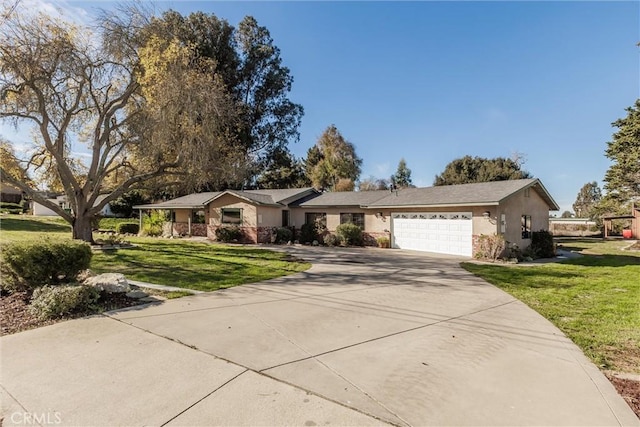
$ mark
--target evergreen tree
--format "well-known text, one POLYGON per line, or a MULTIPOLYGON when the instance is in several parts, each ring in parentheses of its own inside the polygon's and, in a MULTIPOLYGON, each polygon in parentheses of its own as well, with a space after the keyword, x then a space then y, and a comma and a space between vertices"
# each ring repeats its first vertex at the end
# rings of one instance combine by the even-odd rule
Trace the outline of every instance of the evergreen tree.
POLYGON ((579 218, 593 218, 595 214, 595 208, 602 198, 602 194, 597 182, 593 181, 584 185, 579 192, 573 206, 574 211, 579 218))
POLYGON ((411 170, 407 166, 405 159, 401 158, 398 165, 397 169, 395 173, 391 178, 391 182, 398 188, 404 188, 413 187, 412 183, 411 174, 411 170))
MULTIPOLYGON (((336 186, 341 179, 349 179, 351 182, 351 189, 360 176, 361 170, 362 159, 358 157, 355 151, 355 146, 344 138, 335 126, 331 124, 323 133, 316 144, 308 150, 307 158, 305 164, 305 171, 313 186, 319 189, 328 189, 332 191, 336 190, 336 186)), ((340 188, 344 188, 344 183, 342 183, 340 188)))

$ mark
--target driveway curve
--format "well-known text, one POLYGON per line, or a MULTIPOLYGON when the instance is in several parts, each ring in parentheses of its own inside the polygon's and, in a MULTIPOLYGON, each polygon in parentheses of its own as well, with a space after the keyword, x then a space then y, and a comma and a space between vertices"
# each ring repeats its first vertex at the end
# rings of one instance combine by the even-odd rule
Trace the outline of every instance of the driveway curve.
POLYGON ((460 268, 457 258, 395 250, 289 247, 285 250, 314 264, 307 272, 259 283, 168 301, 162 304, 124 310, 0 338, 2 357, 1 387, 4 425, 20 424, 25 415, 44 414, 64 425, 339 425, 640 425, 639 421, 603 375, 568 338, 540 315, 509 295, 460 268))

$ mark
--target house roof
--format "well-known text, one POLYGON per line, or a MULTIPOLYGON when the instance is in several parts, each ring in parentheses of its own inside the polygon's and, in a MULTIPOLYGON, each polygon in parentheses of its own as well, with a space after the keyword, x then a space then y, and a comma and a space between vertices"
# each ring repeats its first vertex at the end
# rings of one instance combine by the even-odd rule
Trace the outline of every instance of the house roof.
POLYGON ((511 180, 453 185, 403 189, 389 194, 385 197, 366 205, 371 208, 394 207, 429 207, 452 206, 496 205, 517 192, 527 188, 533 188, 545 201, 551 210, 559 210, 558 205, 538 179, 522 179, 520 180, 511 180))
POLYGON ((202 208, 210 201, 218 196, 223 192, 205 192, 201 193, 195 193, 180 197, 170 200, 153 204, 149 204, 133 206, 134 209, 166 209, 185 208, 189 209, 198 208, 202 208))
POLYGON ((256 190, 229 190, 218 192, 212 192, 196 193, 163 202, 152 204, 134 206, 135 209, 201 209, 214 200, 226 194, 230 194, 254 204, 281 207, 288 204, 292 201, 303 198, 315 191, 312 187, 306 188, 284 189, 256 190))
POLYGON ((361 191, 339 192, 326 192, 321 194, 317 197, 293 205, 303 207, 322 207, 345 206, 365 206, 389 195, 390 194, 388 190, 377 190, 375 191, 361 191))

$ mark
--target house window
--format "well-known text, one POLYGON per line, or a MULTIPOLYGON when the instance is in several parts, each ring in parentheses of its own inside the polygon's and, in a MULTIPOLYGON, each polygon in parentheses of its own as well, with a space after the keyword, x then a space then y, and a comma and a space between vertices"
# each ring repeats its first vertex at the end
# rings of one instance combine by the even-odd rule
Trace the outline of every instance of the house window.
POLYGON ((223 208, 221 214, 223 224, 242 224, 242 208, 223 208))
POLYGON ((205 212, 202 210, 198 211, 193 211, 192 214, 192 223, 195 224, 204 224, 205 222, 205 212))
POLYGON ((521 218, 522 238, 525 239, 530 239, 531 237, 531 216, 529 215, 523 215, 521 218))
POLYGON ((290 211, 286 210, 283 210, 282 213, 282 226, 284 227, 288 227, 290 224, 290 211))
POLYGON ((327 221, 326 217, 326 213, 306 213, 305 216, 305 222, 308 224, 317 224, 323 227, 324 228, 326 228, 327 221))
POLYGON ((364 230, 364 213, 341 213, 340 216, 340 224, 350 223, 354 224, 358 226, 362 229, 364 230))

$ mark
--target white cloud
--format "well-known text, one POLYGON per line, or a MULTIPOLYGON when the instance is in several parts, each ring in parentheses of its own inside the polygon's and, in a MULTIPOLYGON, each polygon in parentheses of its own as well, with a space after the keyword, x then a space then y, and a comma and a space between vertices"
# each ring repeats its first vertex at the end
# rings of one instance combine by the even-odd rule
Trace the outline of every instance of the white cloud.
POLYGON ((86 25, 90 23, 91 19, 90 13, 86 10, 80 7, 72 6, 70 1, 64 0, 21 0, 17 7, 23 11, 41 13, 54 17, 64 18, 65 20, 69 20, 79 25, 86 25))

